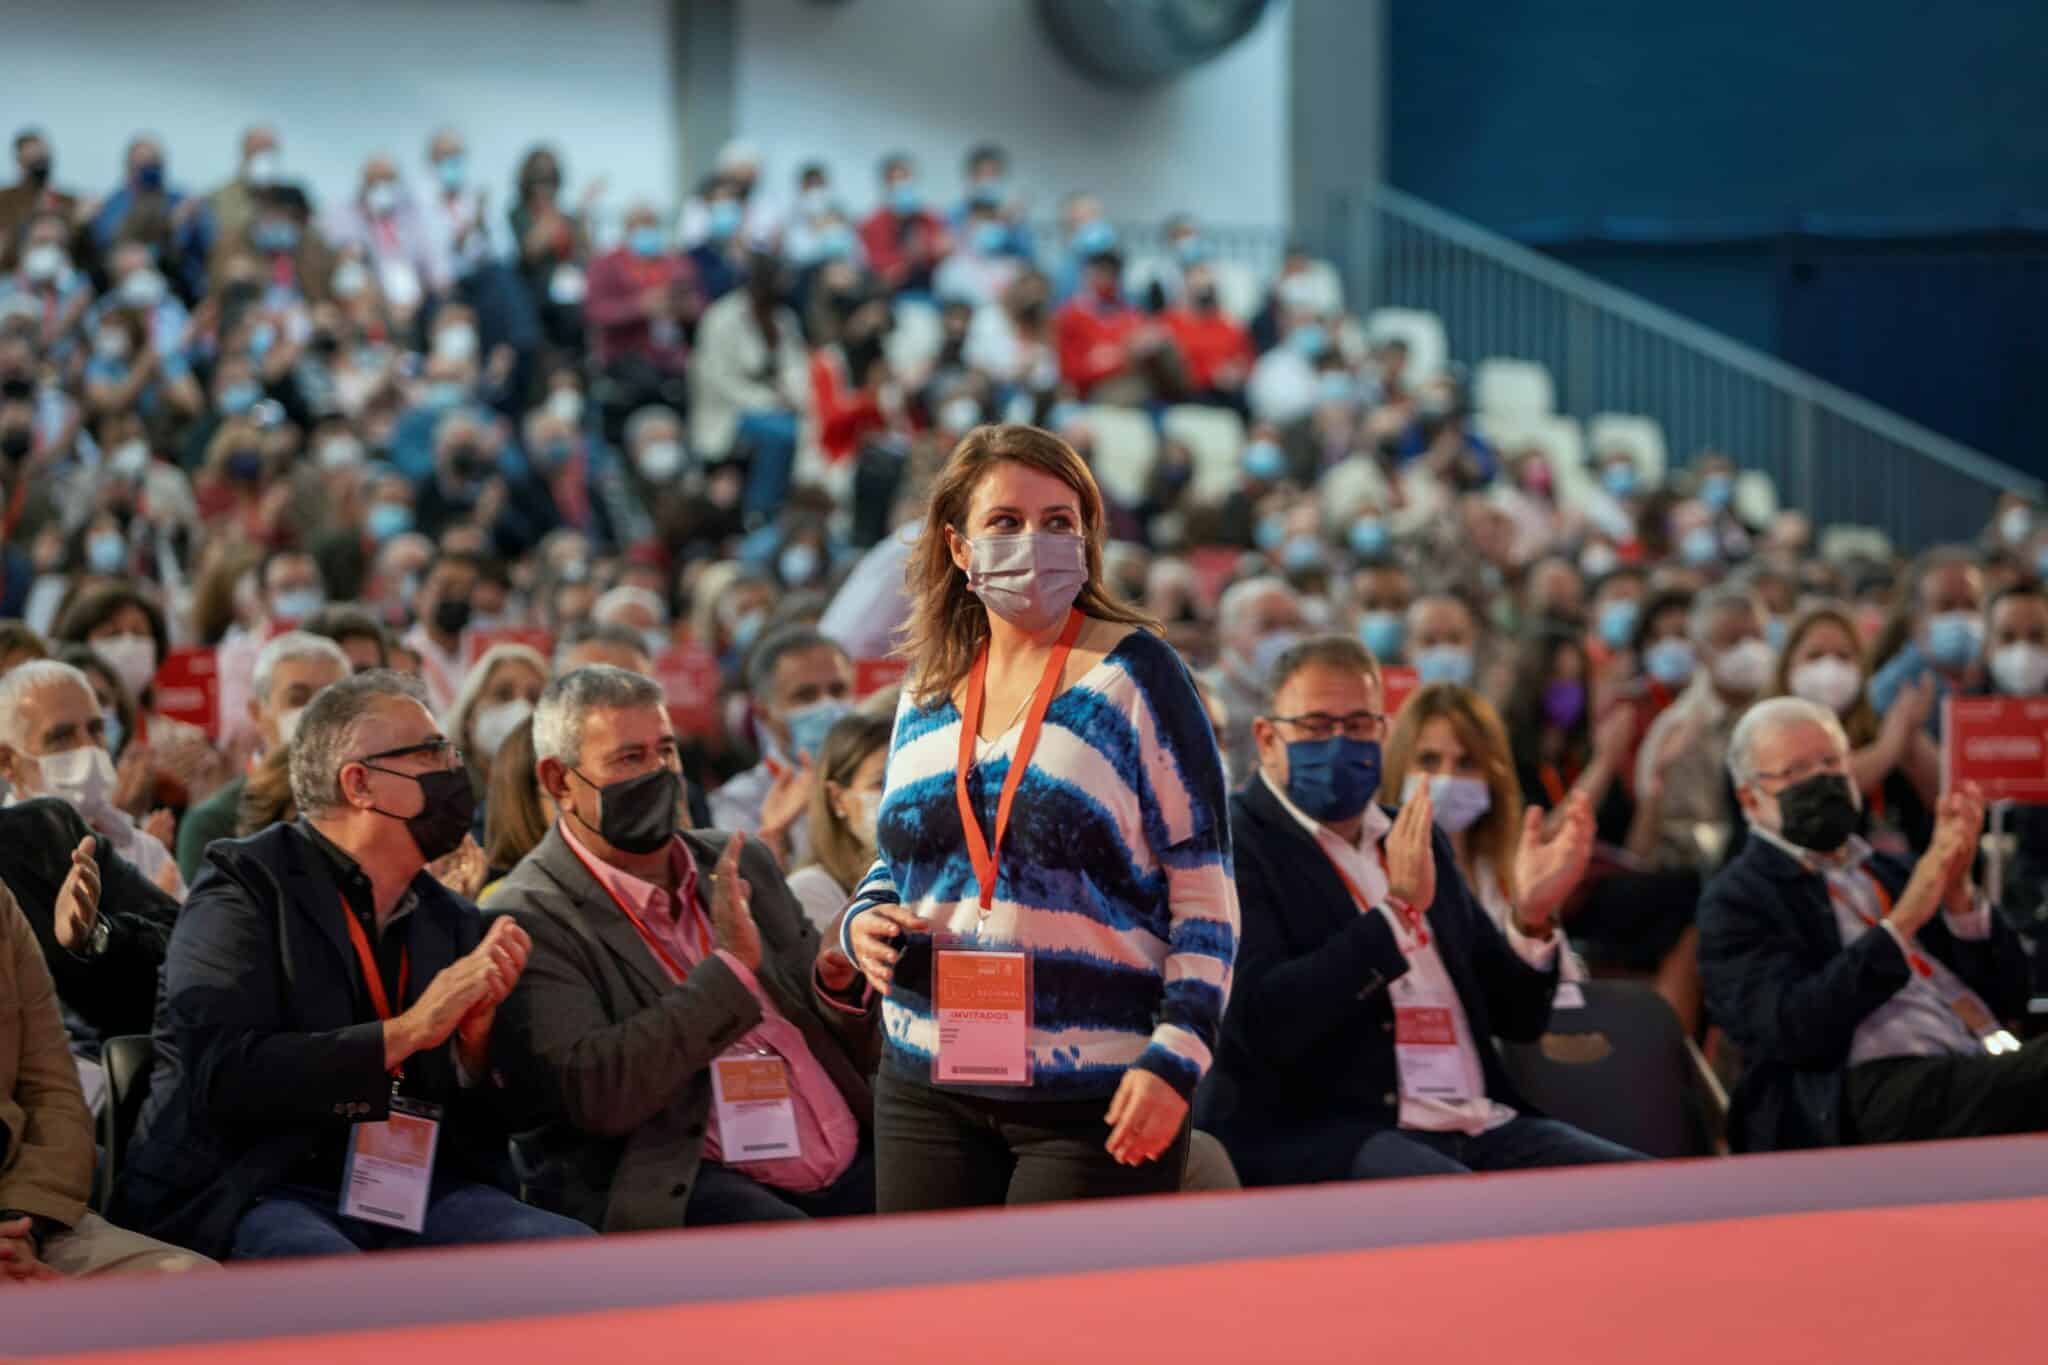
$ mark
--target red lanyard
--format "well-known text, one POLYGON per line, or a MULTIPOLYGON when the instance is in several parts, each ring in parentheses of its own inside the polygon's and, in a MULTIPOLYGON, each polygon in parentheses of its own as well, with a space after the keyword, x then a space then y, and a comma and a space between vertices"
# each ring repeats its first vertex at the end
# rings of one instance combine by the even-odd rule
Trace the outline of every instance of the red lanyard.
MULTIPOLYGON (((357 916, 343 899, 345 922, 362 970, 372 1005, 380 1020, 388 1022, 397 1016, 391 1001, 386 994, 380 969, 365 932, 357 916)), ((398 1004, 403 1006, 409 983, 409 951, 402 948, 398 987, 398 1004)), ((404 1068, 393 1068, 393 1077, 399 1076, 404 1068)))
MULTIPOLYGON (((1881 918, 1873 917, 1852 901, 1830 881, 1828 887, 1831 898, 1857 915, 1868 928, 1877 929, 1881 918)), ((1932 965, 1912 946, 1910 941, 1901 936, 1901 943, 1912 969, 1923 978, 1932 976, 1932 965)), ((1884 916, 1888 916, 1892 909, 1892 899, 1882 884, 1865 869, 1862 874, 1877 897, 1884 916)))
MULTIPOLYGON (((607 893, 677 983, 687 978, 688 969, 674 959, 659 939, 608 883, 599 879, 605 886, 607 893)), ((689 919, 691 930, 702 929, 694 893, 696 881, 694 867, 686 865, 685 876, 679 880, 675 895, 689 919)), ((691 937, 703 940, 709 936, 703 933, 693 933, 691 937)))
MULTIPOLYGON (((1369 899, 1338 863, 1325 849, 1325 856, 1331 867, 1361 911, 1368 911, 1373 908, 1369 899)), ((1397 908, 1397 913, 1417 937, 1419 947, 1428 947, 1430 939, 1423 913, 1403 905, 1397 908)), ((1375 842, 1374 849, 1382 870, 1383 876, 1387 876, 1387 861, 1383 844, 1375 842)))
POLYGON ((1078 609, 1072 609, 1042 674, 999 797, 992 839, 985 838, 969 792, 968 777, 973 764, 985 698, 988 647, 985 641, 970 672, 964 701, 956 777, 956 798, 970 857, 979 885, 979 907, 984 916, 992 908, 1001 846, 1019 785, 1035 750, 1047 710, 1057 690, 1071 649, 1086 618, 1078 609))

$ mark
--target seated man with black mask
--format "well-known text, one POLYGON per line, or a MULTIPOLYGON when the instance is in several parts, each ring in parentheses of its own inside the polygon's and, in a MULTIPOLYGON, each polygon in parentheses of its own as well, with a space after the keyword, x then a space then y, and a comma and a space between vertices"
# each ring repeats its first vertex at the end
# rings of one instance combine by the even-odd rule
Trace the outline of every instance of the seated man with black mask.
POLYGON ((1878 853, 1853 834, 1861 801, 1848 775, 1848 741, 1833 712, 1797 697, 1766 700, 1747 711, 1731 736, 1727 764, 1753 837, 1707 887, 1700 909, 1701 959, 1709 1012, 1740 1049, 1744 1067, 1729 1120, 1730 1143, 1741 1151, 2048 1130, 2048 1039, 2021 1046, 2000 1024, 2026 1006, 2027 963, 2016 938, 1967 880, 1985 815, 1983 797, 1970 785, 1943 797, 1930 845, 1915 864, 1878 853))

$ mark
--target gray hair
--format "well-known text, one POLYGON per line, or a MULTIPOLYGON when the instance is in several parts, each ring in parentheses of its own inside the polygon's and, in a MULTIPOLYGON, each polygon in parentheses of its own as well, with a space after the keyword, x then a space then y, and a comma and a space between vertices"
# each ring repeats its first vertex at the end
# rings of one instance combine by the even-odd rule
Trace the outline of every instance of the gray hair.
POLYGON ((596 643, 630 650, 639 655, 649 656, 646 641, 641 633, 628 626, 585 622, 572 628, 561 637, 556 650, 555 663, 558 670, 569 654, 580 645, 596 643))
POLYGON ((604 708, 663 707, 667 699, 660 685, 648 677, 609 665, 588 665, 558 676, 542 693, 532 719, 536 763, 549 757, 571 767, 580 762, 585 725, 591 711, 604 708))
POLYGON ((337 666, 344 677, 350 674, 352 666, 347 656, 333 640, 299 629, 281 635, 267 642, 257 654, 252 675, 252 691, 259 704, 267 706, 276 667, 285 662, 295 660, 324 659, 337 666))
POLYGON ((634 410, 628 417, 623 432, 623 442, 627 449, 634 451, 650 427, 664 425, 673 429, 680 441, 683 430, 683 421, 674 409, 661 404, 649 404, 634 410))
POLYGON ((1219 600, 1217 610, 1217 627, 1219 635, 1227 642, 1238 634, 1246 617, 1257 603, 1269 595, 1281 595, 1299 605, 1300 595, 1283 579, 1273 576, 1261 576, 1234 583, 1224 591, 1219 600))
POLYGON ((360 729, 379 701, 389 698, 406 698, 431 711, 425 688, 417 679, 383 668, 347 676, 319 692, 306 707, 289 751, 289 779, 294 802, 302 815, 314 816, 345 805, 339 773, 346 764, 359 758, 360 729))
POLYGON ((1831 709, 1796 696, 1779 696, 1760 701, 1749 707, 1737 722, 1728 744, 1725 764, 1731 780, 1737 788, 1752 784, 1759 775, 1754 753, 1764 742, 1781 732, 1801 723, 1814 724, 1830 732, 1846 751, 1848 739, 1839 719, 1831 709))
POLYGON ((590 620, 600 624, 615 624, 611 619, 612 615, 621 608, 636 605, 646 608, 660 624, 667 625, 669 618, 667 606, 660 595, 649 589, 631 584, 622 584, 605 591, 593 604, 590 611, 590 620))
POLYGON ((73 665, 52 659, 36 659, 19 664, 0 678, 0 739, 19 749, 28 738, 23 732, 23 718, 27 700, 32 693, 51 687, 68 683, 81 689, 97 703, 97 695, 85 673, 73 665))
POLYGON ((815 648, 829 648, 842 657, 850 658, 842 644, 809 625, 790 624, 771 631, 754 644, 745 664, 745 675, 748 688, 760 705, 773 701, 767 695, 771 688, 776 667, 785 656, 815 648))
POLYGON ((506 663, 517 662, 530 665, 546 683, 553 671, 547 659, 531 646, 508 642, 490 647, 468 671, 450 709, 442 719, 445 733, 458 744, 467 745, 469 722, 494 674, 506 663))
POLYGON ((1688 636, 1694 645, 1704 648, 1715 616, 1722 612, 1737 609, 1747 610, 1761 619, 1762 613, 1755 597, 1746 587, 1724 585, 1701 592, 1694 600, 1688 619, 1688 636))

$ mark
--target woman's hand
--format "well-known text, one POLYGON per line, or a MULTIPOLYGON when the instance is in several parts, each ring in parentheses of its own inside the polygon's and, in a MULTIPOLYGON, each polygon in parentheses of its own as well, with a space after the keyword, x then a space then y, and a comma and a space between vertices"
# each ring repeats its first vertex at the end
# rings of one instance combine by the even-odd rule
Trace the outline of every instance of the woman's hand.
POLYGON ((1544 812, 1533 806, 1527 809, 1515 866, 1518 888, 1517 925, 1530 937, 1547 939, 1563 906, 1581 880, 1590 861, 1595 824, 1590 805, 1583 793, 1573 792, 1561 805, 1549 835, 1544 835, 1544 812))
POLYGON ((879 995, 889 995, 894 967, 901 957, 901 941, 906 934, 930 932, 930 922, 899 906, 876 904, 854 918, 851 934, 855 965, 879 995))
POLYGON ((1105 1147, 1121 1165, 1134 1166, 1157 1160, 1176 1142, 1189 1110, 1188 1102, 1157 1074, 1134 1067, 1126 1071, 1104 1118, 1113 1127, 1105 1147))

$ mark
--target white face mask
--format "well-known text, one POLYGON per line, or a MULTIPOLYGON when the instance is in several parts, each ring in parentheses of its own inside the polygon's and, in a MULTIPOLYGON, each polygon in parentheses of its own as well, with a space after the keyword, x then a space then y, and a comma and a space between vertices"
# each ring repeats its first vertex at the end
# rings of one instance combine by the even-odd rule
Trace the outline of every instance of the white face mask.
POLYGON ((1853 663, 1837 657, 1829 656, 1812 659, 1792 670, 1787 680, 1793 694, 1827 708, 1839 714, 1847 710, 1855 701, 1861 690, 1862 678, 1861 670, 1853 663))
POLYGON ((477 712, 471 728, 474 741, 482 755, 494 757, 505 741, 533 712, 532 704, 522 699, 516 699, 483 708, 477 712))
POLYGON ((2002 694, 2018 696, 2037 695, 2048 689, 2048 649, 2025 641, 2018 641, 1993 650, 1989 660, 1989 669, 1993 682, 2002 694))
POLYGON ((546 411, 560 420, 572 424, 579 423, 583 412, 583 397, 578 390, 564 388, 553 391, 546 401, 546 411))
POLYGON ((479 340, 476 328, 465 322, 456 322, 443 328, 434 336, 433 349, 435 355, 457 361, 471 360, 478 354, 479 340))
POLYGON ((130 634, 103 638, 90 642, 93 653, 120 679, 132 698, 139 701, 153 681, 159 663, 155 641, 151 636, 130 634))
POLYGON ((871 789, 852 793, 852 809, 847 818, 848 829, 870 850, 876 846, 877 838, 876 834, 879 805, 882 795, 881 789, 871 789))
POLYGON ((1753 695, 1768 685, 1774 661, 1773 652, 1764 640, 1753 637, 1717 655, 1712 672, 1715 683, 1731 692, 1753 695))
POLYGON ((1020 534, 979 536, 970 541, 967 589, 981 600, 985 608, 1017 628, 1035 633, 1061 622, 1088 581, 1087 541, 1079 535, 1028 531, 1020 534))
MULTIPOLYGON (((1447 834, 1462 833, 1490 811, 1491 799, 1490 788, 1482 778, 1438 775, 1429 778, 1433 822, 1447 834)), ((1404 805, 1414 797, 1424 779, 1422 774, 1411 771, 1404 783, 1401 797, 1404 805)))
POLYGON ((116 784, 115 768, 108 751, 96 745, 82 747, 45 756, 37 761, 45 794, 61 799, 76 808, 84 809, 105 804, 110 799, 116 784))
POLYGON ((641 472, 650 482, 665 483, 675 477, 682 469, 684 461, 683 451, 679 443, 672 441, 656 441, 642 447, 636 459, 641 472))
POLYGON ((29 248, 22 255, 22 269, 27 278, 34 282, 41 283, 54 279, 68 267, 68 260, 62 247, 53 243, 43 242, 29 248))

